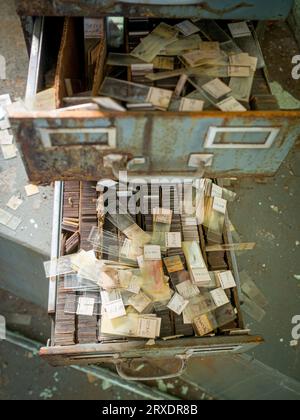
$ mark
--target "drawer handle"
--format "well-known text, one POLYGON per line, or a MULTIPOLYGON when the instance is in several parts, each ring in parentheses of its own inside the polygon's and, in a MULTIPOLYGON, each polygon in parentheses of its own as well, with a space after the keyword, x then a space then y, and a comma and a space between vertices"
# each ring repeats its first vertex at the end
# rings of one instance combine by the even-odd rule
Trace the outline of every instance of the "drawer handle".
POLYGON ((175 356, 172 360, 168 359, 159 359, 160 360, 152 359, 132 359, 121 361, 116 364, 116 368, 118 373, 120 377, 126 380, 142 381, 153 380, 159 380, 175 378, 181 376, 187 368, 188 356, 175 356), (168 372, 168 373, 143 375, 142 372, 146 366, 152 373, 155 368, 155 361, 166 364, 166 360, 170 363, 178 362, 178 366, 175 366, 174 372, 168 372), (134 370, 134 363, 139 364, 134 370), (136 374, 139 371, 141 371, 141 375, 136 374))
POLYGON ((149 162, 146 158, 142 164, 142 158, 138 158, 141 159, 141 170, 132 170, 130 169, 132 161, 137 161, 137 158, 132 159, 134 160, 128 162, 124 159, 117 159, 110 162, 111 169, 114 177, 121 181, 121 177, 124 172, 127 176, 148 177, 146 176, 159 177, 164 176, 173 177, 202 178, 208 166, 206 160, 197 160, 197 164, 190 165, 191 169, 190 171, 165 171, 155 172, 148 168, 149 162), (147 168, 144 168, 145 165, 147 168))

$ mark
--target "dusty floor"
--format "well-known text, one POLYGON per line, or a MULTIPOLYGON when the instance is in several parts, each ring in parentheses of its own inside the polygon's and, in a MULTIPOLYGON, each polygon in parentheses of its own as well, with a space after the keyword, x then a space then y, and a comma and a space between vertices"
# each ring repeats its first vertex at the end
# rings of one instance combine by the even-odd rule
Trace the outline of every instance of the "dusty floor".
MULTIPOLYGON (((245 180, 235 183, 234 187, 239 197, 238 205, 233 205, 230 212, 232 221, 243 241, 255 241, 258 245, 254 251, 241 255, 238 259, 240 268, 248 273, 265 294, 269 302, 266 317, 259 324, 246 316, 247 325, 251 327, 253 333, 261 334, 267 342, 255 350, 253 356, 268 366, 300 381, 300 347, 290 347, 292 325, 291 320, 294 315, 299 314, 300 282, 294 275, 300 275, 300 231, 299 227, 300 195, 300 153, 293 150, 277 175, 266 183, 261 184, 251 180, 245 180)), ((40 360, 10 344, 1 342, 0 347, 0 399, 135 399, 135 395, 113 388, 105 389, 108 385, 100 381, 93 382, 91 378, 69 369, 53 369, 40 360)), ((300 100, 300 83, 291 78, 291 57, 300 51, 296 44, 291 44, 286 25, 274 23, 268 27, 264 45, 264 54, 272 61, 269 70, 271 80, 276 81, 296 98, 300 100), (278 55, 282 64, 278 67, 278 55)), ((49 335, 50 325, 44 311, 23 302, 1 290, 0 295, 0 313, 6 315, 10 328, 20 330, 25 334, 45 343, 49 335)), ((15 21, 6 23, 9 44, 2 39, 1 47, 12 51, 8 61, 9 70, 13 76, 11 80, 1 84, 1 94, 10 91, 15 98, 23 95, 27 60, 25 49, 23 55, 17 59, 10 45, 20 46, 20 33, 14 29, 15 21)), ((201 391, 169 382, 169 387, 161 383, 155 385, 171 393, 178 387, 178 396, 185 399, 198 398, 205 398, 201 391)), ((7 10, 7 2, 0 0, 3 13, 7 10)))

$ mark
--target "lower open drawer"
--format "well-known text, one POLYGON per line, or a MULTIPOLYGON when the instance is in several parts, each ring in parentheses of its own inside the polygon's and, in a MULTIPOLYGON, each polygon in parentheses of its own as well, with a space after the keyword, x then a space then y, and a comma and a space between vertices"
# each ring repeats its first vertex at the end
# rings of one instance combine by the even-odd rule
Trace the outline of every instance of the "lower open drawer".
MULTIPOLYGON (((149 346, 149 339, 106 337, 101 334, 101 316, 97 315, 89 318, 76 315, 76 314, 65 316, 64 310, 66 299, 63 277, 54 277, 50 279, 49 298, 49 313, 52 318, 52 336, 47 347, 41 349, 40 355, 53 365, 80 365, 100 363, 113 363, 122 377, 134 379, 144 378, 143 373, 130 367, 132 363, 143 362, 148 369, 163 363, 156 377, 166 377, 179 375, 185 368, 189 358, 195 356, 209 356, 227 353, 240 353, 245 352, 263 342, 261 337, 251 336, 249 331, 245 330, 239 297, 239 274, 234 251, 223 251, 209 254, 206 250, 208 242, 206 230, 201 226, 191 229, 185 223, 182 216, 172 215, 171 231, 181 232, 182 239, 186 240, 196 233, 206 263, 209 271, 222 270, 232 270, 237 286, 227 291, 231 304, 235 309, 235 316, 227 325, 223 325, 211 334, 203 337, 196 337, 191 325, 182 323, 182 316, 176 316, 169 311, 157 312, 161 317, 167 315, 167 321, 162 330, 162 337, 158 337, 149 346)), ((63 254, 77 252, 80 248, 87 250, 94 248, 88 240, 92 228, 99 226, 96 210, 96 182, 66 182, 55 183, 55 199, 53 229, 52 260, 63 254), (79 233, 80 241, 74 246, 71 239, 75 233, 79 233)), ((228 216, 226 216, 222 238, 224 244, 232 244, 228 216)), ((150 226, 144 220, 143 228, 150 232, 153 227, 151 223, 152 216, 145 216, 150 226)), ((176 255, 176 251, 166 250, 164 255, 176 255)), ((134 220, 141 220, 140 215, 134 220)), ((109 256, 102 255, 104 259, 109 256)))

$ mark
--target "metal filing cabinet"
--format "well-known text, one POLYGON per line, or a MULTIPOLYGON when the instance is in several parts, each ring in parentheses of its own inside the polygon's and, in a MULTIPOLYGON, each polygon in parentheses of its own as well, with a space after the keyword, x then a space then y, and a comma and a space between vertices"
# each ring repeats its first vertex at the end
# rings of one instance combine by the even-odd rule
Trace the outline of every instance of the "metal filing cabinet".
MULTIPOLYGON (((22 109, 13 111, 10 116, 15 129, 29 178, 34 183, 43 184, 55 181, 55 196, 52 257, 59 257, 60 245, 63 180, 97 180, 104 177, 113 177, 120 169, 150 177, 156 175, 187 177, 197 177, 198 168, 191 164, 195 155, 210 162, 206 169, 206 177, 218 178, 232 176, 270 176, 276 172, 300 134, 299 111, 252 111, 241 113, 205 112, 197 113, 145 112, 59 111, 26 111, 22 109)), ((286 18, 291 8, 293 1, 251 1, 246 4, 235 0, 199 2, 191 0, 169 1, 152 0, 140 2, 136 1, 93 0, 79 1, 62 0, 58 2, 17 0, 17 6, 19 14, 35 16, 147 16, 167 18, 241 19, 258 20, 286 18)), ((76 345, 68 347, 49 346, 41 349, 41 355, 56 365, 92 364, 110 362, 117 366, 120 374, 124 376, 123 367, 128 361, 137 360, 171 359, 178 363, 177 374, 183 370, 188 359, 193 356, 209 356, 221 353, 238 353, 246 351, 262 342, 262 338, 250 335, 245 331, 237 291, 235 298, 238 311, 239 327, 234 336, 198 338, 187 338, 165 342, 159 339, 154 346, 148 347, 141 341, 113 344, 76 345)), ((32 97, 41 87, 44 74, 44 63, 48 60, 49 41, 54 18, 36 18, 32 44, 27 91, 27 97, 32 97)), ((61 104, 63 92, 61 81, 64 77, 75 78, 80 70, 78 61, 73 61, 77 54, 76 31, 77 18, 71 18, 59 23, 63 40, 59 51, 56 81, 57 105, 61 104)), ((56 279, 50 279, 49 310, 54 322, 55 306, 56 279)), ((228 262, 238 281, 239 276, 234 252, 227 252, 228 262)), ((227 224, 225 238, 228 243, 233 242, 227 224)), ((103 62, 105 57, 105 45, 103 45, 103 62)))

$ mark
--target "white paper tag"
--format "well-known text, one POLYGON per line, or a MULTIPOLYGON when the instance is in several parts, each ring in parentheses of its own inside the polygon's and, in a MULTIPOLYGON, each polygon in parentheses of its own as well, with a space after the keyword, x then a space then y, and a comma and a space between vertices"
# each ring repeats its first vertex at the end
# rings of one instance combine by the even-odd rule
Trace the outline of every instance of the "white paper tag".
POLYGON ((170 301, 167 306, 167 307, 178 315, 181 315, 183 311, 189 303, 189 301, 184 299, 182 296, 177 293, 175 293, 170 301))
POLYGON ((118 289, 114 289, 110 291, 102 291, 100 292, 101 296, 102 304, 105 305, 111 302, 120 300, 122 299, 120 291, 118 289))
POLYGON ((236 283, 232 273, 231 271, 225 271, 227 272, 223 272, 217 273, 217 276, 220 282, 221 286, 224 290, 237 287, 236 286, 236 283))
POLYGON ((200 295, 200 291, 198 287, 191 282, 190 280, 187 280, 175 286, 179 294, 185 299, 190 299, 195 296, 200 295))
POLYGON ((216 306, 219 307, 226 305, 228 302, 229 304, 229 300, 225 292, 221 287, 210 292, 212 298, 216 306))
POLYGON ((182 243, 181 232, 168 232, 170 233, 166 233, 166 247, 169 248, 181 248, 182 243))
POLYGON ((142 254, 141 256, 137 257, 137 260, 139 268, 141 269, 143 268, 145 264, 144 257, 142 254))
POLYGON ((130 239, 126 238, 125 239, 120 252, 120 255, 126 258, 128 258, 130 254, 131 244, 132 246, 132 241, 130 239))
POLYGON ((11 198, 6 205, 9 208, 15 211, 16 210, 18 209, 23 202, 24 201, 15 196, 11 197, 11 198))
POLYGON ((84 21, 84 37, 87 39, 100 38, 103 28, 102 23, 102 19, 96 18, 85 18, 84 21))
POLYGON ((213 211, 214 210, 220 213, 225 214, 226 214, 227 202, 227 201, 223 199, 218 197, 214 197, 213 207, 213 211))
POLYGON ((138 337, 153 339, 160 336, 161 318, 140 317, 138 321, 137 334, 138 337))
POLYGON ((210 277, 209 273, 206 267, 205 268, 197 267, 191 267, 191 271, 190 272, 194 283, 200 287, 204 287, 208 284, 209 284, 211 280, 210 277))
POLYGON ((172 214, 173 214, 172 210, 163 208, 153 208, 153 211, 152 211, 154 218, 154 222, 166 224, 171 224, 172 220, 172 214))
POLYGON ((164 109, 168 109, 171 99, 173 95, 173 92, 168 90, 151 87, 149 91, 148 98, 147 96, 146 102, 149 103, 158 108, 164 109))
POLYGON ((95 299, 93 298, 79 297, 78 301, 78 305, 76 314, 80 316, 93 316, 94 311, 95 299))
POLYGON ((17 149, 15 145, 13 144, 11 145, 1 145, 1 148, 4 159, 7 160, 11 159, 16 158, 17 154, 17 149))
POLYGON ((186 98, 182 98, 180 102, 179 109, 180 112, 199 112, 203 111, 204 105, 205 104, 204 101, 193 99, 186 98))
POLYGON ((107 315, 109 319, 114 319, 122 317, 126 315, 126 312, 124 304, 122 299, 117 299, 119 300, 112 301, 106 304, 105 305, 105 310, 107 315))
POLYGON ((235 98, 231 97, 230 97, 228 98, 227 98, 221 102, 220 101, 217 105, 221 111, 228 112, 246 112, 247 110, 244 106, 239 103, 235 98))
POLYGON ((219 79, 215 79, 202 86, 203 89, 213 97, 216 99, 218 99, 232 92, 231 88, 224 83, 219 79))
POLYGON ((140 293, 136 295, 131 297, 128 301, 129 304, 140 313, 142 313, 152 302, 152 300, 147 296, 144 293, 140 292, 140 293))
POLYGON ((29 197, 34 195, 39 194, 39 188, 36 186, 32 184, 30 184, 25 186, 26 195, 29 197))
POLYGON ((222 198, 223 192, 223 188, 213 183, 212 185, 211 196, 211 197, 215 197, 222 198))
POLYGON ((190 21, 188 20, 186 20, 176 25, 176 29, 177 27, 181 33, 186 37, 194 34, 199 32, 200 30, 199 28, 190 21))
POLYGON ((228 24, 228 26, 233 38, 238 38, 252 35, 247 23, 248 22, 238 22, 236 23, 232 23, 228 24))
POLYGON ((197 226, 197 218, 191 217, 186 217, 185 219, 184 217, 183 224, 186 226, 197 226))
POLYGON ((157 260, 161 260, 161 247, 158 245, 145 245, 144 248, 144 260, 153 261, 157 260))
POLYGON ((0 144, 3 145, 12 145, 13 143, 13 135, 10 134, 8 130, 1 130, 0 133, 0 144))
POLYGON ((131 279, 126 290, 130 292, 135 294, 139 294, 140 290, 141 290, 141 286, 142 278, 138 278, 140 277, 134 275, 131 279))

